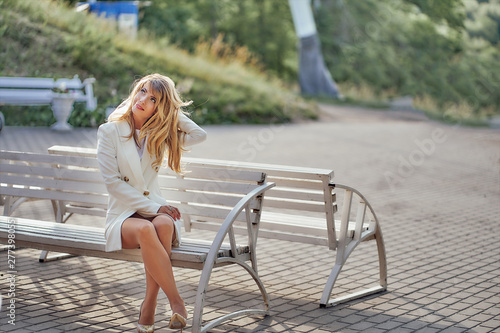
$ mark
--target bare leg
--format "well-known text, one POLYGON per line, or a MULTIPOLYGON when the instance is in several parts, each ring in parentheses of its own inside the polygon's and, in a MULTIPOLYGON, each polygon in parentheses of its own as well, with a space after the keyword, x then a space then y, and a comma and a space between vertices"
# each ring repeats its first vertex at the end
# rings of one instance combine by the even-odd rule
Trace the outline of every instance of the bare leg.
POLYGON ((148 325, 152 325, 154 322, 155 313, 157 302, 157 298, 160 287, 147 270, 145 270, 146 278, 146 294, 144 300, 142 304, 141 313, 138 324, 148 325))
MULTIPOLYGON (((157 301, 157 297, 160 287, 153 278, 146 268, 145 272, 146 276, 146 293, 143 305, 142 306, 142 314, 139 323, 142 324, 150 324, 154 323, 154 318, 157 301)), ((170 258, 171 253, 172 243, 172 238, 174 238, 174 225, 172 220, 166 216, 157 216, 152 222, 155 227, 158 237, 170 258)), ((186 317, 187 313, 184 313, 184 307, 173 312, 177 312, 186 317)))
POLYGON ((154 319, 154 310, 156 303, 156 299, 159 287, 164 291, 171 305, 172 311, 187 317, 187 312, 185 308, 184 303, 177 290, 170 260, 170 255, 173 230, 173 222, 167 217, 163 216, 159 216, 151 222, 147 220, 138 218, 129 218, 125 220, 122 226, 122 248, 135 248, 140 247, 146 271, 146 278, 147 284, 145 302, 143 306, 144 318, 141 318, 141 324, 150 324, 154 319), (166 245, 164 248, 162 240, 166 245), (161 230, 157 233, 157 228, 161 230))
MULTIPOLYGON (((155 227, 158 236, 170 259, 171 253, 173 240, 175 237, 175 228, 173 220, 169 216, 161 215, 154 218, 152 222, 155 227)), ((184 301, 177 303, 172 302, 169 298, 170 305, 173 313, 178 313, 187 319, 187 312, 185 308, 184 301)))

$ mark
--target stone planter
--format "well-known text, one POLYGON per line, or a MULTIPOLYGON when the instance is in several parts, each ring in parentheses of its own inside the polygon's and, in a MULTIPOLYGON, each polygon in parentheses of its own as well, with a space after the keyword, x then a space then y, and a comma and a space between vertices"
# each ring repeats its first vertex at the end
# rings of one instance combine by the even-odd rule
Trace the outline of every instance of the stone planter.
POLYGON ((53 113, 55 118, 57 122, 50 127, 56 131, 70 131, 73 127, 67 122, 71 114, 76 97, 71 94, 58 94, 53 94, 52 107, 53 113))

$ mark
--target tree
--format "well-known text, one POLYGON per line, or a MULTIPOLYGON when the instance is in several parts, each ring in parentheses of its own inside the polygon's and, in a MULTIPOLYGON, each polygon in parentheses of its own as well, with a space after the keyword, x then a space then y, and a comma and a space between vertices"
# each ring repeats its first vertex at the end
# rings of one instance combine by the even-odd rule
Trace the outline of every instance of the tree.
POLYGON ((299 81, 302 93, 314 96, 318 96, 322 95, 335 98, 339 98, 340 94, 337 87, 325 65, 313 15, 310 0, 289 0, 291 10, 297 36, 299 40, 300 65, 299 70, 299 81))
POLYGON ((432 0, 404 0, 408 3, 416 5, 420 10, 423 13, 429 16, 433 20, 439 23, 442 21, 446 22, 451 28, 456 29, 463 29, 465 20, 465 10, 463 0, 438 0, 440 1, 432 0))
POLYGON ((293 24, 287 0, 247 0, 243 1, 223 0, 155 0, 150 7, 144 9, 140 24, 158 36, 164 36, 172 43, 193 52, 200 40, 215 40, 219 34, 223 35, 223 42, 234 48, 244 46, 253 53, 267 71, 288 80, 296 75, 297 65, 293 62, 296 58, 295 37, 293 30, 293 24))

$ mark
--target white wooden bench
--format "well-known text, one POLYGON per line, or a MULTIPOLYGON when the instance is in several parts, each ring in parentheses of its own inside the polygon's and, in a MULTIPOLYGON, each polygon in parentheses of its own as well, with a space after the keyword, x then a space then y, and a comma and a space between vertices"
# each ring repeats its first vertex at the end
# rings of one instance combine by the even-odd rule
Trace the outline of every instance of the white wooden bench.
MULTIPOLYGON (((333 266, 320 300, 320 307, 331 306, 357 298, 387 290, 387 274, 385 250, 380 225, 373 209, 364 196, 352 187, 332 183, 333 174, 331 170, 272 165, 191 158, 183 158, 192 166, 202 167, 205 165, 220 166, 219 173, 224 178, 226 172, 231 173, 236 170, 247 171, 263 170, 267 175, 267 180, 274 182, 277 186, 267 191, 265 201, 266 210, 262 212, 259 228, 259 238, 263 237, 325 246, 325 251, 332 253, 333 266), (379 263, 379 277, 376 285, 345 296, 330 299, 334 285, 341 271, 351 254, 361 242, 375 240, 377 249, 376 253, 365 253, 379 263), (334 220, 337 204, 342 207, 340 217, 334 220)), ((101 204, 64 201, 55 204, 56 221, 65 221, 73 214, 90 214, 104 216, 106 204, 101 204)), ((97 150, 88 148, 54 146, 48 149, 51 154, 65 155, 77 160, 81 158, 95 158, 97 150)), ((185 215, 185 230, 190 232, 190 228, 217 230, 218 225, 207 221, 202 223, 185 215)), ((7 198, 4 214, 9 214, 17 203, 7 198)), ((244 227, 233 225, 234 233, 248 233, 244 227)))
POLYGON ((93 89, 92 85, 96 80, 93 78, 87 78, 82 83, 76 74, 72 79, 61 79, 55 80, 51 78, 11 77, 0 77, 0 104, 27 105, 52 105, 53 112, 57 121, 51 128, 55 130, 66 131, 72 128, 67 122, 73 108, 74 102, 85 102, 87 110, 95 110, 97 106, 97 101, 93 94, 93 89))
MULTIPOLYGON (((203 332, 229 319, 250 314, 269 314, 269 297, 257 273, 256 246, 264 192, 275 185, 267 182, 265 172, 233 170, 208 163, 188 166, 189 173, 182 177, 164 169, 159 177, 163 194, 169 203, 178 207, 184 216, 189 216, 191 222, 219 224, 213 241, 183 238, 181 246, 172 250, 172 266, 198 269, 202 271, 197 291, 193 317, 192 332, 203 332), (244 268, 256 283, 261 293, 264 304, 260 309, 246 309, 224 315, 202 326, 203 309, 209 281, 213 268, 234 264, 244 268), (236 244, 234 228, 240 225, 246 230, 245 243, 236 244)), ((0 196, 5 196, 4 214, 10 215, 19 204, 28 199, 40 199, 51 200, 57 216, 57 222, 51 222, 4 216, 0 217, 0 243, 7 244, 13 237, 15 248, 24 247, 81 255, 142 262, 140 250, 126 250, 105 252, 104 228, 63 223, 65 208, 101 216, 107 204, 107 192, 99 171, 96 157, 91 157, 0 151, 0 196)))
MULTIPOLYGON (((331 306, 382 291, 387 290, 387 267, 384 242, 380 225, 373 208, 359 191, 346 185, 333 184, 333 170, 253 163, 202 159, 185 157, 183 160, 194 166, 215 165, 221 167, 221 172, 238 170, 247 171, 264 171, 267 175, 267 180, 277 185, 266 193, 265 204, 266 210, 262 212, 258 238, 268 238, 326 246, 331 251, 334 263, 320 299, 320 307, 331 306), (379 269, 378 283, 354 293, 330 299, 336 280, 350 255, 361 242, 376 240, 377 253, 366 254, 378 261, 379 269), (341 206, 339 217, 335 220, 334 216, 337 211, 337 205, 341 206)), ((61 146, 49 147, 49 153, 73 156, 96 157, 96 149, 61 146)), ((73 213, 86 213, 86 209, 68 203, 59 206, 58 221, 62 221, 73 213)), ((192 227, 200 229, 218 230, 218 225, 207 222, 202 223, 186 218, 184 226, 187 232, 192 227)), ((235 233, 243 234, 247 232, 244 227, 234 226, 235 233)), ((99 212, 93 211, 94 214, 104 214, 103 209, 99 212)))

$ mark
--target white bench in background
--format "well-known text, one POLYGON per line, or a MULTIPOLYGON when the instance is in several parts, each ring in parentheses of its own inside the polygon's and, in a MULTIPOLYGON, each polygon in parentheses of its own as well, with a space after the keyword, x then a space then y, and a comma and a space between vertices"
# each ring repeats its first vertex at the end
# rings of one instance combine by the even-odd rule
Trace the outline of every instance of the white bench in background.
POLYGON ((9 77, 0 77, 0 104, 25 105, 52 105, 52 109, 57 122, 52 125, 52 129, 60 131, 66 131, 71 130, 71 126, 67 122, 72 111, 74 102, 85 102, 87 110, 95 110, 97 106, 97 99, 94 97, 92 84, 95 82, 95 78, 87 78, 82 83, 76 74, 72 79, 61 79, 55 80, 51 78, 9 77))

